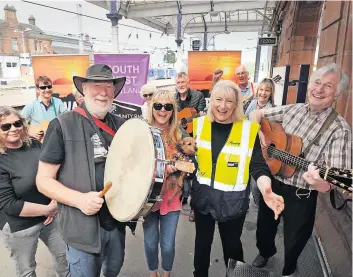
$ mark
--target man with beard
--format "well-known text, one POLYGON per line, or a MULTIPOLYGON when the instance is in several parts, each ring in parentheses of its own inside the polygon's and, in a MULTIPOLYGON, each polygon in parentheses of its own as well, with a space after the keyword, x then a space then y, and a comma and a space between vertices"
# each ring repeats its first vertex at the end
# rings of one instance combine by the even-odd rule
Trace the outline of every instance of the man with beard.
MULTIPOLYGON (((265 109, 258 109, 250 114, 250 120, 260 123, 262 118, 273 121, 281 122, 285 132, 301 137, 303 142, 303 153, 307 161, 327 167, 346 168, 351 168, 351 155, 352 151, 351 144, 352 137, 351 130, 347 122, 332 109, 332 105, 342 93, 347 91, 349 86, 348 78, 334 63, 323 67, 312 73, 308 87, 308 104, 301 103, 265 109), (322 133, 319 128, 326 125, 322 133)), ((284 197, 285 208, 282 214, 284 222, 284 267, 282 271, 283 276, 292 276, 297 268, 297 261, 312 233, 315 219, 316 206, 318 193, 327 193, 332 189, 332 185, 320 177, 319 172, 314 166, 309 166, 309 170, 305 172, 297 168, 292 177, 286 178, 276 175, 272 187, 273 191, 284 197)), ((256 235, 259 254, 252 263, 257 267, 264 267, 267 263, 269 258, 276 253, 275 238, 280 220, 274 220, 271 211, 264 203, 263 199, 260 199, 256 235)), ((266 146, 267 142, 261 131, 259 135, 262 145, 266 146)))
MULTIPOLYGON (((39 125, 44 121, 51 121, 59 115, 68 110, 67 109, 63 102, 59 99, 53 96, 53 92, 52 83, 51 79, 46 76, 39 76, 36 81, 36 92, 38 96, 36 100, 26 105, 21 112, 22 116, 26 119, 29 124, 35 126, 39 125)), ((40 140, 44 133, 38 130, 35 132, 31 129, 29 129, 31 136, 35 137, 40 140)))
POLYGON ((37 176, 37 184, 39 191, 58 202, 60 217, 60 222, 64 239, 67 245, 67 257, 72 277, 99 277, 102 265, 104 277, 112 277, 118 275, 123 264, 125 243, 125 224, 116 221, 110 213, 103 199, 99 196, 99 192, 103 190, 105 164, 109 146, 112 141, 114 134, 125 121, 108 112, 111 107, 113 100, 119 93, 125 84, 126 78, 114 78, 110 67, 106 65, 96 64, 87 69, 86 77, 73 76, 73 80, 77 90, 85 97, 82 107, 66 113, 51 122, 42 148, 37 176))

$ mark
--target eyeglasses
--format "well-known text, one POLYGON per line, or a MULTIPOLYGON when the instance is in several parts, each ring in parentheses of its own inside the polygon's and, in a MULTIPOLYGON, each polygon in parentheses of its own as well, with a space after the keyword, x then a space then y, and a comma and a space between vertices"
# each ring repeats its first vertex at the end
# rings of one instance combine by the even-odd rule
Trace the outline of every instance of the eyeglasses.
POLYGON ((52 89, 52 85, 48 85, 46 86, 39 86, 39 89, 44 90, 48 89, 52 89))
POLYGON ((143 94, 144 99, 145 98, 154 96, 153 95, 153 93, 149 93, 151 94, 143 94))
POLYGON ((4 132, 9 131, 13 125, 15 128, 19 128, 23 126, 23 122, 22 120, 18 120, 13 123, 7 123, 0 125, 0 129, 4 132))
POLYGON ((172 111, 173 109, 173 104, 168 103, 170 104, 168 104, 154 103, 153 106, 154 109, 158 111, 161 110, 162 110, 163 106, 165 110, 168 111, 172 111))

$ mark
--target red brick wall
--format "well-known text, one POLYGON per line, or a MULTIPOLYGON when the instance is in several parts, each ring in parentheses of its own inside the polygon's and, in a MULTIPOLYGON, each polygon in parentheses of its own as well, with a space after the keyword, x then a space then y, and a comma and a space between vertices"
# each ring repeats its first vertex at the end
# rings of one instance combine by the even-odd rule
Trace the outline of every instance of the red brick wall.
MULTIPOLYGON (((326 1, 323 16, 323 21, 320 39, 320 43, 318 63, 318 67, 333 62, 337 63, 348 76, 351 81, 352 77, 352 1, 326 1)), ((346 120, 352 127, 352 84, 350 83, 349 91, 347 95, 342 95, 336 104, 336 109, 346 120)))
MULTIPOLYGON (((315 53, 318 29, 322 2, 316 2, 310 3, 298 1, 288 1, 284 11, 284 19, 282 23, 282 31, 279 40, 280 42, 278 47, 276 67, 277 66, 291 65, 290 78, 292 80, 298 79, 300 67, 301 64, 310 64, 310 74, 313 68, 315 53)), ((297 86, 288 87, 287 104, 295 103, 297 95, 297 86)))
MULTIPOLYGON (((322 242, 334 277, 348 277, 352 276, 352 207, 350 205, 340 212, 332 209, 328 196, 329 195, 321 194, 318 200, 315 228, 322 242)), ((352 1, 326 1, 324 4, 323 19, 320 37, 320 42, 318 60, 318 68, 332 62, 337 63, 348 76, 351 81, 352 77, 352 1)), ((349 92, 345 95, 341 95, 336 104, 336 109, 352 127, 352 85, 350 81, 349 92)), ((342 199, 341 195, 337 196, 342 199)))

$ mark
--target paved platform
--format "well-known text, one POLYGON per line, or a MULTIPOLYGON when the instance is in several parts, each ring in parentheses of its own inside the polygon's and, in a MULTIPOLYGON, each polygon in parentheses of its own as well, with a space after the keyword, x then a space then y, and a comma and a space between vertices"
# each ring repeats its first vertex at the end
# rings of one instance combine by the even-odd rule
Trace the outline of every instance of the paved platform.
MULTIPOLYGON (((187 208, 182 211, 179 222, 176 241, 176 254, 172 273, 172 277, 191 277, 193 271, 194 235, 195 237, 194 224, 188 221, 188 210, 187 208)), ((125 262, 119 277, 148 277, 148 271, 146 261, 144 256, 143 239, 143 235, 141 223, 139 223, 137 229, 136 236, 131 235, 131 233, 127 231, 125 262)), ((255 238, 257 212, 257 208, 251 203, 244 226, 242 238, 245 262, 250 265, 257 253, 255 238)), ((305 249, 300 259, 299 266, 298 277, 319 277, 323 276, 314 245, 311 241, 305 249)), ((226 269, 223 261, 221 244, 218 231, 215 234, 211 256, 210 277, 224 277, 226 274, 226 269)), ((37 254, 37 277, 55 277, 50 254, 44 245, 40 242, 37 254)), ((280 223, 279 231, 276 240, 278 252, 274 257, 270 259, 266 268, 279 276, 282 268, 283 260, 283 235, 280 223)), ((5 248, 0 239, 0 277, 16 277, 13 261, 9 258, 9 253, 5 248)), ((245 275, 250 277, 255 275, 245 275)))

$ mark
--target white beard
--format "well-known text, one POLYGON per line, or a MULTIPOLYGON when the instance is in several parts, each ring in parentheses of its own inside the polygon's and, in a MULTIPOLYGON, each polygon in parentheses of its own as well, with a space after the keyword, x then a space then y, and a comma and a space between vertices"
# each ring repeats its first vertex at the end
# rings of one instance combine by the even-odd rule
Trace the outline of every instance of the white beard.
POLYGON ((95 104, 94 101, 88 98, 85 98, 84 101, 86 107, 89 112, 94 116, 100 118, 98 119, 103 119, 107 114, 111 108, 112 104, 112 102, 106 107, 101 107, 95 104))

